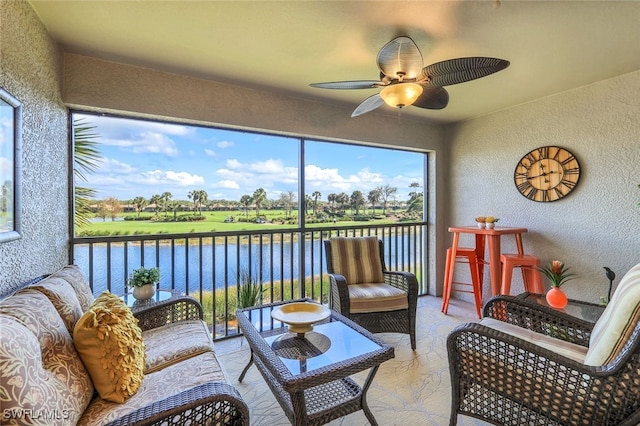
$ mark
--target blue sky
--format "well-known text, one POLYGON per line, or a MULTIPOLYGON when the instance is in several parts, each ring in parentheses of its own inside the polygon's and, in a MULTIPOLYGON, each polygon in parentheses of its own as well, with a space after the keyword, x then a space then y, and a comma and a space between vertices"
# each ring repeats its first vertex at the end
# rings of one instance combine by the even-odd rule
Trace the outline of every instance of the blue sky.
MULTIPOLYGON (((206 190, 209 200, 238 200, 244 195, 252 195, 257 188, 264 188, 269 199, 278 199, 281 193, 291 191, 297 194, 299 139, 253 133, 90 115, 74 114, 75 119, 82 118, 99 135, 100 149, 103 159, 97 171, 87 177, 89 181, 80 185, 96 189, 99 200, 111 196, 123 200, 141 196, 147 198, 166 191, 171 192, 174 200, 186 200, 190 190, 206 190)), ((407 200, 411 182, 422 182, 424 156, 420 153, 314 141, 305 144, 305 194, 319 191, 326 202, 327 194, 344 192, 350 195, 355 190, 361 190, 365 195, 375 187, 389 185, 397 188, 397 200, 407 200)))

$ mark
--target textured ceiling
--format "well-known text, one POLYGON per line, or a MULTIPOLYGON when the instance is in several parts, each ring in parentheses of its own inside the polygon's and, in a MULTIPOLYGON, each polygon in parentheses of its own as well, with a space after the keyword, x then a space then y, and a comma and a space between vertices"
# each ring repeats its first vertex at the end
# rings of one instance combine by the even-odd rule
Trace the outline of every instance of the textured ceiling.
MULTIPOLYGON (((421 49, 425 65, 464 56, 488 56, 510 60, 511 66, 505 70, 478 80, 446 87, 450 94, 449 107, 438 112, 409 106, 399 113, 415 119, 449 122, 475 117, 640 69, 640 1, 354 1, 85 1, 29 0, 32 6, 52 36, 59 41, 65 51, 238 85, 285 93, 292 96, 355 107, 376 90, 328 90, 308 87, 310 83, 342 80, 377 79, 376 54, 382 46, 397 35, 408 35, 421 49)), ((374 113, 398 114, 397 110, 385 106, 374 113)))

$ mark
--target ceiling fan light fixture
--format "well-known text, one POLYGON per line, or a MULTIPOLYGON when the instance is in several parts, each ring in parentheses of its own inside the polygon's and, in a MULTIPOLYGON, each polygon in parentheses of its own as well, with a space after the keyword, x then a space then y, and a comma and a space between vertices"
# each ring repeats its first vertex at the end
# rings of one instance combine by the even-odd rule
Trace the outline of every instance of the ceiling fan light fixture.
POLYGON ((380 95, 386 104, 395 108, 402 108, 413 104, 422 93, 424 89, 419 84, 413 83, 397 83, 383 88, 380 95))

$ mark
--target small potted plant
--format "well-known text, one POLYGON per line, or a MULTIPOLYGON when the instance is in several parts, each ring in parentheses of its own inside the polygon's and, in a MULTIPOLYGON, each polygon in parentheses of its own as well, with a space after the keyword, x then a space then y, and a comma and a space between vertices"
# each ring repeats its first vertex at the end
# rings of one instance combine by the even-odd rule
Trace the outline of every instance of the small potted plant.
POLYGON ((499 220, 500 219, 493 216, 488 216, 484 218, 486 223, 485 226, 488 229, 493 229, 495 226, 495 222, 496 224, 499 220))
POLYGON ((546 297, 547 303, 552 307, 560 309, 564 308, 567 305, 568 301, 566 294, 560 288, 565 282, 573 278, 575 274, 569 272, 569 268, 565 267, 564 263, 558 260, 554 260, 547 266, 543 268, 537 268, 550 280, 552 288, 547 292, 546 297))
POLYGON ((156 288, 160 278, 159 268, 156 267, 150 268, 141 267, 134 270, 128 281, 128 286, 133 288, 133 296, 138 300, 145 300, 154 296, 156 288))
POLYGON ((484 216, 479 216, 475 218, 475 222, 476 221, 479 228, 484 229, 486 224, 486 217, 484 216))

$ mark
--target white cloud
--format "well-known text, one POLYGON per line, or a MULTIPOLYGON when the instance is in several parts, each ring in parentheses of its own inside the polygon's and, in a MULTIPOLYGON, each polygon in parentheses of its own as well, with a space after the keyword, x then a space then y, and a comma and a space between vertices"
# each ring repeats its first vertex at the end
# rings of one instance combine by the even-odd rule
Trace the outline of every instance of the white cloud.
POLYGON ((211 187, 214 188, 237 189, 240 189, 240 186, 236 181, 232 180, 221 180, 212 185, 211 187))
POLYGON ((229 148, 234 146, 234 143, 230 141, 221 141, 216 144, 217 147, 222 149, 229 148))
POLYGON ((165 184, 176 184, 183 187, 201 185, 205 182, 204 178, 201 176, 190 174, 186 172, 179 172, 160 170, 154 170, 140 173, 141 183, 152 185, 157 185, 160 187, 165 184))
POLYGON ((216 157, 216 155, 217 155, 215 151, 210 149, 204 149, 205 155, 212 157, 216 157))

